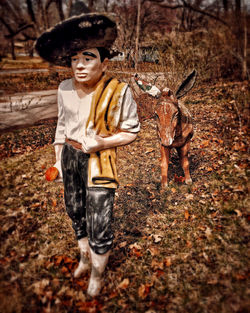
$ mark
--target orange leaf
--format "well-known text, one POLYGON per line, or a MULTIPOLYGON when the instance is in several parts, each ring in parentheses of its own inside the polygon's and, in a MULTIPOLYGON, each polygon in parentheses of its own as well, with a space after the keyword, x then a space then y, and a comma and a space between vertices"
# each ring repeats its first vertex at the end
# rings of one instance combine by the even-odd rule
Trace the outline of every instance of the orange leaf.
POLYGON ((237 142, 237 144, 236 142, 232 148, 233 150, 238 151, 246 151, 246 145, 242 142, 237 142))
POLYGON ((127 288, 129 284, 130 283, 128 278, 127 278, 123 279, 123 280, 118 286, 118 288, 123 289, 127 289, 127 288))
POLYGON ((55 258, 54 264, 57 266, 59 266, 63 259, 63 256, 59 255, 60 256, 55 256, 55 257, 54 260, 55 258))
POLYGON ((171 260, 172 259, 168 257, 164 259, 166 260, 164 262, 167 267, 170 267, 172 263, 171 260))
POLYGON ((181 176, 177 176, 175 173, 174 178, 175 182, 178 182, 183 183, 185 181, 185 177, 181 176))
POLYGON ((159 277, 163 275, 164 275, 164 271, 159 269, 157 269, 156 272, 156 276, 159 277))
POLYGON ((143 284, 139 287, 138 292, 138 294, 140 298, 145 299, 148 295, 150 291, 151 285, 152 284, 143 284))
POLYGON ((87 284, 84 280, 80 279, 81 280, 76 280, 75 283, 79 286, 83 288, 81 289, 83 289, 87 288, 87 284))
POLYGON ((209 140, 206 140, 202 141, 202 142, 200 146, 201 148, 208 147, 210 143, 210 141, 209 140))
POLYGON ((131 251, 132 255, 133 254, 138 258, 142 256, 143 255, 142 252, 135 248, 134 247, 131 251))
POLYGON ((67 256, 64 256, 64 263, 67 264, 72 263, 75 261, 73 259, 67 256))
POLYGON ((64 266, 61 268, 62 273, 65 273, 63 274, 68 273, 68 268, 64 266))
POLYGON ((153 259, 151 263, 151 267, 154 269, 161 269, 161 271, 164 267, 163 262, 159 262, 155 259, 153 259))
POLYGON ((235 278, 238 280, 246 280, 247 278, 248 277, 244 274, 237 273, 239 274, 235 274, 235 278))
POLYGON ((185 210, 185 219, 188 220, 190 215, 188 211, 189 210, 185 210))
POLYGON ((100 303, 95 299, 96 300, 88 301, 85 302, 81 301, 77 302, 76 305, 77 306, 79 311, 88 312, 100 312, 102 308, 102 304, 100 303))
POLYGON ((56 199, 52 199, 52 206, 55 207, 57 206, 57 200, 56 199))

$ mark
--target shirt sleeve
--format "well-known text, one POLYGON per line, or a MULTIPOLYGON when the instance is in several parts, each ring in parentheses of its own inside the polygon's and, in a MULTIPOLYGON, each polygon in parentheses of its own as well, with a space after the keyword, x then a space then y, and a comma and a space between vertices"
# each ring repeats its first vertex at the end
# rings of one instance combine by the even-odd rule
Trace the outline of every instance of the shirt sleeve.
POLYGON ((64 112, 62 95, 61 92, 60 87, 59 85, 58 91, 58 95, 57 99, 58 103, 58 120, 56 129, 54 145, 59 144, 64 144, 65 140, 65 116, 64 112))
POLYGON ((125 92, 122 101, 122 106, 120 120, 120 124, 119 126, 120 130, 135 133, 139 132, 140 128, 139 117, 138 119, 137 109, 137 105, 132 95, 131 89, 128 87, 125 92))

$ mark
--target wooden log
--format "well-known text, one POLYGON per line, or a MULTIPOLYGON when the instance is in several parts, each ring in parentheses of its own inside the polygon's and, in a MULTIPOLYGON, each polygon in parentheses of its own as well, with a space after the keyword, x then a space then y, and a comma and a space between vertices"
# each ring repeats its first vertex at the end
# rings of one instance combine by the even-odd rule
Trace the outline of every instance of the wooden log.
POLYGON ((39 121, 46 119, 56 118, 58 113, 57 102, 57 90, 50 90, 48 91, 41 91, 31 92, 27 94, 17 94, 9 96, 0 97, 0 131, 1 131, 15 127, 22 127, 26 126, 33 125, 39 121))
POLYGON ((34 108, 47 106, 56 104, 57 100, 57 90, 47 90, 45 91, 38 91, 26 93, 21 93, 13 95, 5 96, 0 97, 0 113, 7 113, 24 110, 34 108))

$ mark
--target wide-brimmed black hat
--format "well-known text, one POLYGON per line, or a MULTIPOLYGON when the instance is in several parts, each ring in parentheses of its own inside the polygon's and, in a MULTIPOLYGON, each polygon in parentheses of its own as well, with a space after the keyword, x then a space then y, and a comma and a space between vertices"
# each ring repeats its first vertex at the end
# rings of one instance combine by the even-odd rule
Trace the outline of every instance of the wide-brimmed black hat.
POLYGON ((51 63, 62 66, 70 66, 70 56, 71 56, 78 51, 85 49, 101 47, 109 50, 111 47, 117 36, 117 30, 114 15, 102 13, 90 13, 86 14, 71 17, 57 24, 53 27, 43 33, 37 40, 35 44, 35 49, 42 58, 51 63))

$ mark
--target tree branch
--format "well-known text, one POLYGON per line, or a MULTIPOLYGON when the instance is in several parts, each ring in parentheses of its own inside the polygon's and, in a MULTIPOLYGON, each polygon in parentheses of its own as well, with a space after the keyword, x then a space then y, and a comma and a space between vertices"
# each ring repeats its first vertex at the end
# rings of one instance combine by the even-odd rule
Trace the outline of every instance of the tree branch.
POLYGON ((194 7, 188 3, 184 0, 182 0, 183 4, 184 5, 169 5, 165 3, 161 3, 165 1, 163 0, 150 0, 148 1, 152 2, 161 7, 171 9, 173 10, 183 8, 187 8, 194 11, 195 12, 205 15, 216 20, 229 27, 229 26, 225 21, 218 17, 204 10, 199 9, 194 7))
POLYGON ((30 0, 26 0, 27 7, 28 11, 28 13, 32 21, 32 22, 36 23, 36 20, 32 4, 32 1, 30 0))
POLYGON ((33 27, 34 27, 34 25, 33 23, 26 25, 25 25, 21 27, 15 31, 11 31, 13 32, 8 35, 5 35, 5 38, 8 39, 15 37, 16 35, 28 28, 33 27))
POLYGON ((13 34, 14 32, 10 25, 1 17, 0 18, 0 22, 6 27, 10 34, 13 34))

